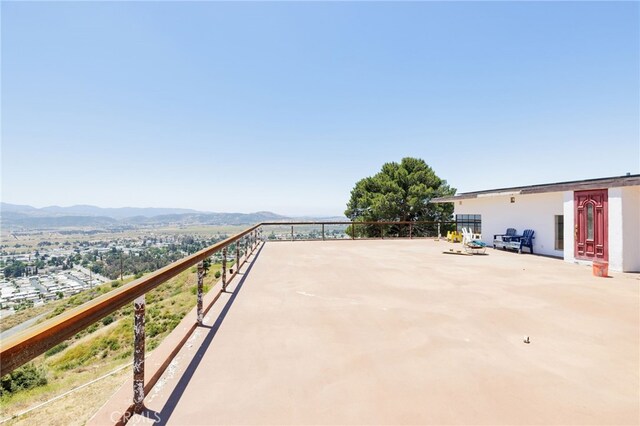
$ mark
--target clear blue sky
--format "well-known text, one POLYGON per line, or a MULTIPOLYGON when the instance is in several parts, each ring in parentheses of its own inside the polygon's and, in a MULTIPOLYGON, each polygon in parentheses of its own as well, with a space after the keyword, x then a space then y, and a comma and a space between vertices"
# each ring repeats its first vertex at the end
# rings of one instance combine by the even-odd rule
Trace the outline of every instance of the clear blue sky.
POLYGON ((383 163, 411 156, 422 158, 460 192, 509 186, 640 173, 639 7, 637 2, 492 2, 366 3, 70 2, 15 3, 2 1, 2 201, 36 206, 90 204, 106 207, 134 206, 179 207, 215 211, 272 211, 284 214, 342 214, 355 181, 376 173, 383 163))

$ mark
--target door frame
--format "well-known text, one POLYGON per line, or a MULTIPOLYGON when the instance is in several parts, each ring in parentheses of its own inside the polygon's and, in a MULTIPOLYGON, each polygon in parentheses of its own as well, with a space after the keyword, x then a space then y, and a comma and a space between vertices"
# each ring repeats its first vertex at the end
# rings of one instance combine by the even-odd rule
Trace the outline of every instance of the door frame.
POLYGON ((608 261, 608 189, 599 189, 574 191, 574 258, 582 260, 601 260, 608 261), (587 235, 587 209, 590 204, 593 209, 593 238, 589 239, 587 235))

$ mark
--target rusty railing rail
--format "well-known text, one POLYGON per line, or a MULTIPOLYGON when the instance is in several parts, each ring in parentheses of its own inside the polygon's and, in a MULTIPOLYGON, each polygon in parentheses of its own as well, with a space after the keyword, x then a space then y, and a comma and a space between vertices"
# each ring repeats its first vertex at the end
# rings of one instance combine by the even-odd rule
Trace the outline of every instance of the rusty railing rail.
MULTIPOLYGON (((5 375, 56 345, 73 336, 80 331, 127 304, 134 301, 153 289, 187 269, 196 265, 220 250, 225 249, 229 246, 246 238, 260 227, 259 223, 235 235, 153 272, 50 319, 29 328, 22 332, 3 340, 0 349, 0 376, 5 375)), ((240 265, 234 265, 235 273, 240 265)), ((240 244, 235 244, 238 249, 240 244)))

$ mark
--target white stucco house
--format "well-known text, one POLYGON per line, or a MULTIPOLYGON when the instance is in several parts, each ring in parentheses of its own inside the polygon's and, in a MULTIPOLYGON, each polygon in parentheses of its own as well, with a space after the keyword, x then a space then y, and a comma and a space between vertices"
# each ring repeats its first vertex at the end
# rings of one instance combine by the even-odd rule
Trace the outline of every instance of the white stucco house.
POLYGON ((482 234, 482 240, 492 246, 494 234, 504 234, 507 228, 515 228, 520 235, 525 229, 534 229, 533 252, 537 254, 560 257, 569 262, 590 263, 595 260, 609 262, 609 271, 640 272, 640 175, 622 176, 498 189, 464 193, 449 197, 433 199, 434 203, 455 203, 454 215, 459 227, 467 226, 482 234))

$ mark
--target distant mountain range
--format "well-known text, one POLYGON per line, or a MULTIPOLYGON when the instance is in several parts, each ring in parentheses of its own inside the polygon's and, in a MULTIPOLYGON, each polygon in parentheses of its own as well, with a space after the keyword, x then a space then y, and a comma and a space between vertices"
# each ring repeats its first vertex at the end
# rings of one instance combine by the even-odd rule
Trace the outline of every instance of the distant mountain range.
MULTIPOLYGON (((204 212, 188 209, 162 208, 137 208, 133 207, 113 208, 104 208, 88 205, 77 205, 69 207, 52 206, 41 208, 37 208, 26 205, 18 205, 1 202, 0 207, 0 222, 3 227, 44 228, 71 227, 112 227, 172 224, 242 225, 270 221, 285 221, 295 219, 289 217, 265 211, 250 213, 222 213, 204 212)), ((321 219, 332 220, 345 220, 345 218, 330 217, 321 219)), ((320 218, 306 218, 303 220, 312 220, 320 218)))
POLYGON ((134 208, 130 207, 116 208, 104 208, 88 205, 76 205, 68 207, 50 206, 41 208, 37 208, 27 205, 18 205, 1 202, 0 207, 1 213, 19 213, 31 216, 43 216, 47 217, 58 216, 101 216, 119 219, 139 216, 150 217, 174 214, 179 214, 202 213, 195 210, 187 209, 163 208, 134 208))

